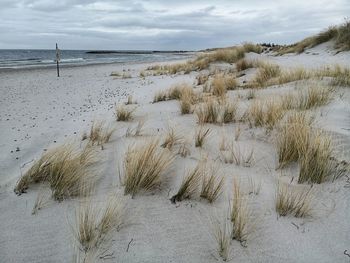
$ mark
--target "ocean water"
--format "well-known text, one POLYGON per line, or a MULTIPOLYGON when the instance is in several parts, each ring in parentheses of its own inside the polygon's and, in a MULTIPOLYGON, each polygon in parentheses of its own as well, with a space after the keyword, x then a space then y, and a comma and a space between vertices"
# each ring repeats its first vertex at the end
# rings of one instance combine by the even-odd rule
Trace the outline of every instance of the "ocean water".
MULTIPOLYGON (((169 60, 183 59, 191 56, 191 53, 178 51, 171 52, 153 51, 115 51, 111 52, 103 51, 73 50, 60 50, 60 66, 67 66, 93 64, 115 63, 136 62, 157 62, 169 60)), ((56 50, 0 50, 0 69, 13 69, 20 68, 43 67, 51 67, 56 66, 56 50)))

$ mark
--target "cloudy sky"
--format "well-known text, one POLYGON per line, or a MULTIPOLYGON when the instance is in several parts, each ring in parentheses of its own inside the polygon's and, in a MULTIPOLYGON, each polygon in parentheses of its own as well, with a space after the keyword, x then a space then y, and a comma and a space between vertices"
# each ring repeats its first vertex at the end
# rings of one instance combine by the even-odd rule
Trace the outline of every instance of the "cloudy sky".
POLYGON ((38 48, 51 49, 57 41, 62 49, 133 49, 176 50, 183 49, 194 50, 212 47, 228 46, 246 41, 261 42, 292 43, 317 32, 333 24, 342 23, 350 14, 350 0, 227 0, 210 1, 206 0, 146 0, 142 1, 130 0, 0 0, 0 48, 38 48))

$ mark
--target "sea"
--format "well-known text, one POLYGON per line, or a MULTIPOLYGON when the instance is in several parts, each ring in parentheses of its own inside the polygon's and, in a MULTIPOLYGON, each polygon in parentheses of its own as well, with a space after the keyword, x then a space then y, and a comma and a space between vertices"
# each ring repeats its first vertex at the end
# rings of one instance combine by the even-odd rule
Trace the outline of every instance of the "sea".
MULTIPOLYGON (((96 50, 59 50, 59 62, 60 66, 74 66, 94 64, 119 63, 136 62, 158 62, 170 60, 186 59, 193 56, 193 52, 181 51, 144 51, 136 50, 138 51, 130 50, 116 51, 96 50)), ((16 69, 27 68, 50 67, 56 67, 56 50, 48 50, 30 49, 22 50, 0 49, 0 69, 16 69)))

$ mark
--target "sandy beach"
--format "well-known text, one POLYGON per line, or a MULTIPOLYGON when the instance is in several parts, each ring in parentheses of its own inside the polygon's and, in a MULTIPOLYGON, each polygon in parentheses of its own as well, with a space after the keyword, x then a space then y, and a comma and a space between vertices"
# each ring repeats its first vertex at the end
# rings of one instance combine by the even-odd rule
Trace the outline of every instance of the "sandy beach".
MULTIPOLYGON (((197 85, 196 76, 224 68, 235 68, 235 64, 215 63, 202 72, 193 71, 188 74, 174 74, 140 77, 140 73, 157 63, 113 64, 66 68, 61 69, 61 77, 57 78, 55 69, 12 70, 0 72, 0 242, 0 262, 72 262, 77 254, 72 230, 80 197, 72 198, 59 202, 52 200, 49 189, 45 184, 32 185, 25 194, 18 196, 13 191, 19 179, 45 151, 68 142, 84 144, 81 140, 84 133, 88 133, 93 122, 102 121, 116 129, 109 142, 104 144, 102 149, 96 145, 98 160, 94 168, 99 177, 93 197, 95 204, 103 203, 107 195, 118 195, 126 202, 127 225, 114 233, 109 246, 103 247, 95 262, 217 262, 220 258, 217 254, 212 222, 213 218, 225 218, 231 198, 234 178, 239 179, 244 188, 255 190, 246 194, 252 211, 251 233, 245 247, 238 241, 231 244, 230 262, 325 262, 350 262, 345 250, 350 252, 350 205, 349 184, 345 176, 337 180, 314 185, 315 198, 312 217, 301 218, 277 216, 274 205, 277 179, 288 182, 297 175, 297 166, 293 165, 282 171, 276 169, 278 164, 273 132, 268 132, 262 127, 251 127, 247 122, 233 122, 222 124, 204 124, 211 131, 203 147, 194 147, 194 135, 199 124, 195 114, 180 115, 179 101, 173 100, 152 103, 156 92, 167 90, 176 84, 187 84, 194 87, 195 92, 202 92, 203 85, 197 85), (177 147, 171 151, 176 156, 160 187, 133 197, 123 194, 124 189, 119 177, 124 156, 129 146, 151 137, 163 140, 169 126, 174 127, 187 143, 188 156, 182 157, 177 153, 181 150, 177 147), (172 204, 169 200, 176 192, 188 170, 193 168, 203 158, 217 163, 220 173, 225 179, 222 195, 212 204, 196 197, 172 204), (219 145, 224 138, 237 144, 243 156, 253 150, 254 156, 247 166, 222 162, 219 145), (116 105, 124 104, 130 95, 138 103, 125 106, 133 110, 134 119, 127 122, 117 122, 114 114, 116 105), (140 120, 146 121, 141 136, 125 136, 128 128, 135 128, 140 120), (43 206, 34 216, 31 212, 39 194, 45 196, 43 206), (111 72, 130 73, 130 78, 114 77, 111 72), (232 141, 236 134, 237 142, 232 141)), ((332 101, 312 110, 316 125, 333 137, 339 158, 349 161, 350 131, 350 87, 337 86, 332 93, 332 101)), ((330 47, 331 43, 325 43, 298 55, 294 54, 275 56, 270 53, 247 53, 245 58, 278 64, 283 70, 303 66, 307 71, 337 64, 350 68, 350 52, 334 53, 330 47)), ((311 86, 330 85, 325 79, 318 82, 311 80, 294 81, 257 90, 255 96, 260 99, 271 98, 311 86)), ((238 102, 238 114, 242 114, 253 101, 247 98, 250 89, 227 90, 227 97, 238 102)), ((258 69, 249 68, 237 77, 238 82, 243 84, 253 78, 258 69)), ((172 65, 177 62, 163 62, 172 65)))

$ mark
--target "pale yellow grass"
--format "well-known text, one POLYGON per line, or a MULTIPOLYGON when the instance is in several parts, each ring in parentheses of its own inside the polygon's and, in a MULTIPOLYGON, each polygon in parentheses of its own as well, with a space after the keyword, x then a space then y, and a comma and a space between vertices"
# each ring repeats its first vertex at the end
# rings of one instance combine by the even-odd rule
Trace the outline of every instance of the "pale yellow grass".
POLYGON ((308 187, 300 186, 295 186, 280 182, 277 185, 276 193, 275 208, 277 213, 281 216, 285 216, 290 215, 296 217, 310 217, 312 214, 313 204, 314 198, 312 188, 308 187))
POLYGON ((231 238, 241 242, 242 245, 245 246, 251 233, 253 229, 252 220, 251 208, 249 206, 247 199, 245 199, 241 191, 241 185, 239 181, 235 178, 233 182, 233 197, 231 202, 230 211, 230 217, 232 225, 232 229, 231 238))
POLYGON ((39 160, 35 161, 31 168, 23 175, 17 183, 14 191, 18 194, 24 193, 28 189, 31 184, 38 183, 47 182, 52 192, 52 197, 56 200, 62 200, 66 198, 77 196, 82 194, 82 188, 95 180, 95 175, 90 166, 95 162, 95 153, 92 147, 87 146, 81 150, 71 144, 66 144, 55 148, 43 154, 39 160))
POLYGON ((170 198, 171 202, 174 203, 187 199, 193 198, 198 192, 199 187, 201 179, 202 179, 202 168, 200 164, 199 163, 196 167, 188 172, 186 177, 183 180, 179 188, 179 189, 175 195, 170 198))
POLYGON ((170 153, 168 149, 164 149, 160 147, 158 141, 153 139, 148 140, 150 141, 146 141, 141 144, 130 146, 125 154, 124 163, 124 179, 122 183, 125 187, 124 190, 124 194, 130 194, 133 196, 142 190, 147 191, 151 190, 162 182, 164 173, 171 165, 174 159, 174 155, 170 153))

